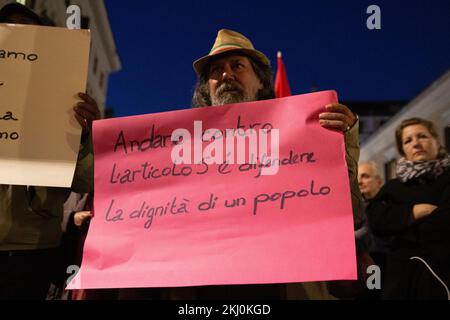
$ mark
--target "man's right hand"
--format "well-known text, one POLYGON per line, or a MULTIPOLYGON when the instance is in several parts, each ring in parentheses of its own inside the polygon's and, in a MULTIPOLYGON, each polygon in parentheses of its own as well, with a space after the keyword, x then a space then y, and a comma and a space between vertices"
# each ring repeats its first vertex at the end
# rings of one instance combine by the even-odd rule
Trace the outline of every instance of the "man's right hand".
POLYGON ((341 104, 332 104, 325 106, 326 112, 319 114, 319 122, 321 126, 325 128, 338 130, 344 132, 344 133, 351 129, 355 124, 357 122, 357 118, 353 112, 346 106, 341 104))

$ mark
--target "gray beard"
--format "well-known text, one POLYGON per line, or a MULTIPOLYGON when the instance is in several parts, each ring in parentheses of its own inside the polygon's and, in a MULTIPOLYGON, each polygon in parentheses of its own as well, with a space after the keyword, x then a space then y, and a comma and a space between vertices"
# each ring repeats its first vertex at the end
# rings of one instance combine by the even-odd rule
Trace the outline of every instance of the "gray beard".
POLYGON ((238 103, 245 102, 253 101, 256 100, 244 95, 243 93, 239 92, 225 92, 219 96, 211 98, 212 102, 211 100, 213 106, 220 106, 228 104, 238 103))
POLYGON ((256 97, 247 96, 238 84, 228 83, 224 83, 217 89, 215 97, 211 95, 211 102, 212 106, 220 106, 228 104, 247 102, 256 100, 256 97), (231 89, 236 91, 226 91, 231 89))

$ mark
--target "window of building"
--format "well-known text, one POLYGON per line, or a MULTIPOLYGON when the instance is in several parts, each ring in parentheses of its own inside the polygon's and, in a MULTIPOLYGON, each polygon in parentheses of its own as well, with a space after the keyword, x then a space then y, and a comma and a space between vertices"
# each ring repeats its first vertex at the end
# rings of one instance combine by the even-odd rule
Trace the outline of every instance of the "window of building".
POLYGON ((94 59, 93 70, 95 76, 97 74, 98 66, 98 59, 95 55, 94 59))
POLYGON ((396 178, 396 169, 397 159, 392 159, 392 160, 386 163, 385 164, 385 181, 389 181, 390 180, 396 178))
POLYGON ((90 18, 86 16, 82 16, 81 19, 81 29, 89 29, 90 23, 90 18))

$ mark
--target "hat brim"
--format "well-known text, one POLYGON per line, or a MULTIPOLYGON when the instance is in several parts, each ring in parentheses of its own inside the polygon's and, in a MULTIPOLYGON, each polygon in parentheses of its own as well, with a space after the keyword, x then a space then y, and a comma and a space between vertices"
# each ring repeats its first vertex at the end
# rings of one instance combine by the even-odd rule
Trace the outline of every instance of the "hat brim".
POLYGON ((6 18, 10 15, 16 13, 24 14, 25 15, 31 18, 37 22, 37 24, 43 25, 47 25, 46 21, 45 21, 38 15, 33 11, 27 7, 18 3, 11 3, 2 7, 0 11, 0 23, 2 23, 6 22, 6 18))
POLYGON ((247 49, 239 47, 229 47, 225 48, 219 52, 214 53, 203 57, 193 62, 193 68, 199 77, 203 72, 205 67, 211 59, 214 59, 221 56, 225 54, 229 54, 234 52, 237 54, 242 53, 246 55, 250 56, 254 58, 258 61, 267 66, 270 66, 270 61, 262 52, 252 49, 247 49))

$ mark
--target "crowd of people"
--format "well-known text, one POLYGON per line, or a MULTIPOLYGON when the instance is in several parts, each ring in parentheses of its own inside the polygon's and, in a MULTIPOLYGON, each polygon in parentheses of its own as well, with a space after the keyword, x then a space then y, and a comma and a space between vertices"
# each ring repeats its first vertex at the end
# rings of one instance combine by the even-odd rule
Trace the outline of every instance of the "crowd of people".
MULTIPOLYGON (((397 177, 384 184, 381 172, 374 162, 358 164, 359 155, 358 118, 347 106, 340 104, 326 105, 317 122, 326 130, 337 130, 343 133, 351 194, 357 255, 358 281, 335 281, 315 283, 194 287, 180 288, 64 291, 68 265, 80 265, 83 244, 89 225, 93 195, 93 156, 91 130, 93 121, 100 118, 100 112, 95 100, 85 93, 79 93, 80 102, 74 107, 74 116, 83 128, 82 138, 72 188, 0 185, 0 299, 262 299, 448 299, 450 277, 450 156, 440 144, 436 130, 431 122, 417 118, 404 120, 394 134, 401 157, 397 165, 397 177), (380 266, 382 287, 372 290, 367 287, 367 268, 372 265, 380 266), (295 295, 285 295, 289 291, 296 291, 295 295)), ((192 107, 198 108, 274 98, 273 75, 269 60, 263 53, 255 49, 250 40, 238 32, 222 29, 218 33, 211 52, 193 63, 198 80, 193 96, 192 107)), ((49 25, 44 19, 28 8, 19 4, 9 4, 0 9, 0 23, 14 23, 38 25, 49 25)))

